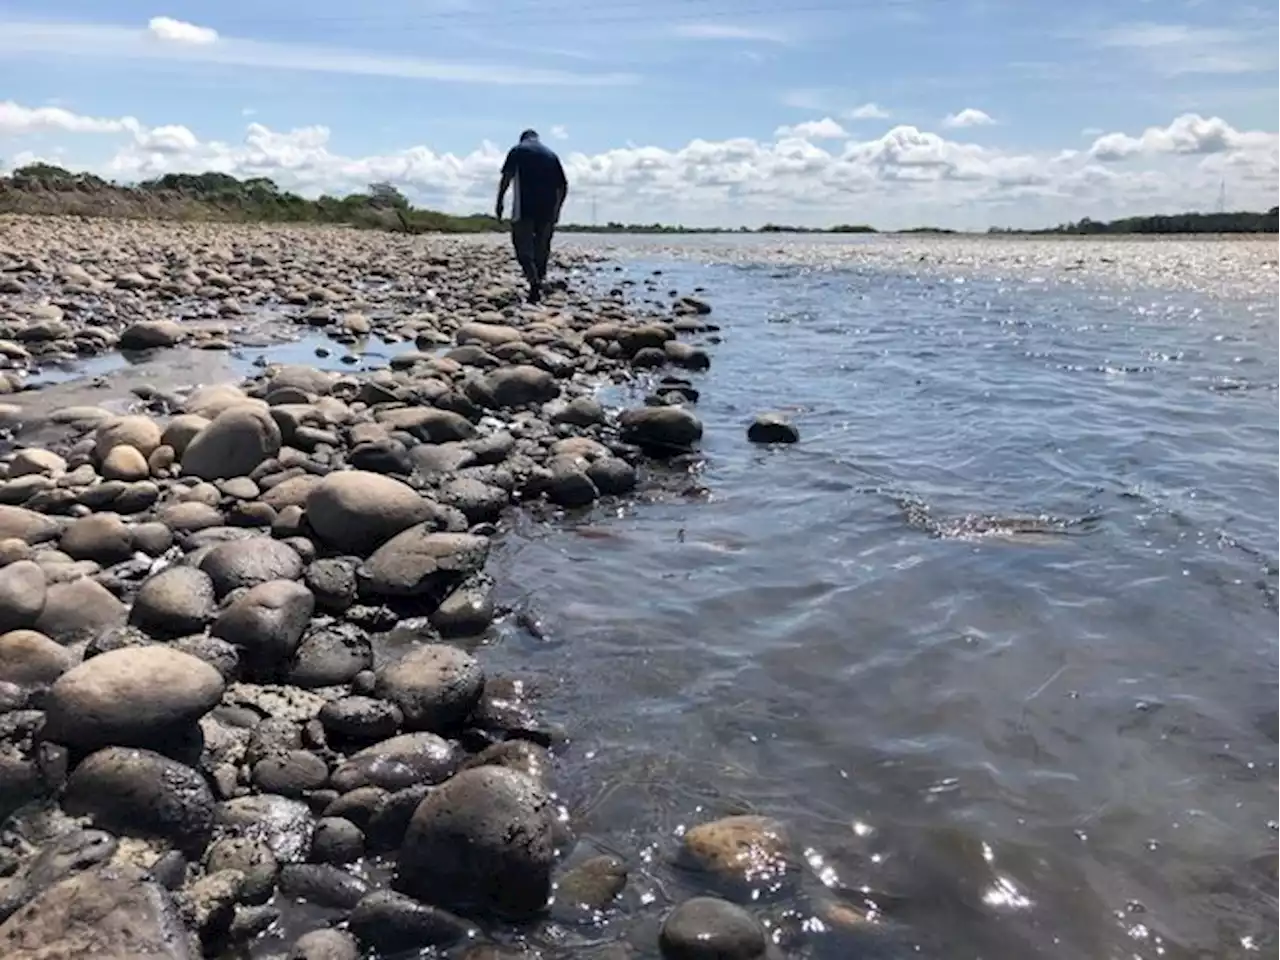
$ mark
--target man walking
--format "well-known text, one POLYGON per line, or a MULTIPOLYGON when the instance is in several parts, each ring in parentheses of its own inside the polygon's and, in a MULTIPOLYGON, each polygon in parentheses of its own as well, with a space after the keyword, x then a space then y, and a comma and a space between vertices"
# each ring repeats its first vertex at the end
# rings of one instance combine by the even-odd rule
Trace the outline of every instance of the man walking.
POLYGON ((503 219, 505 191, 514 183, 512 217, 512 240, 516 255, 530 288, 529 301, 535 303, 541 299, 541 288, 546 276, 552 238, 568 189, 565 173, 557 154, 541 142, 535 130, 527 129, 522 133, 518 144, 509 151, 503 165, 496 206, 496 215, 499 220, 503 219))

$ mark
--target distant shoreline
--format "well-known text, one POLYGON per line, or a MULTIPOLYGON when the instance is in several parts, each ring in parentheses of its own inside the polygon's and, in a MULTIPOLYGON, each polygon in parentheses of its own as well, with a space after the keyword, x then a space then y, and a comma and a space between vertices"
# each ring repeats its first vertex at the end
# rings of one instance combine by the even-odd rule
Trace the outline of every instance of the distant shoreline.
MULTIPOLYGON (((52 165, 36 162, 0 178, 0 214, 233 222, 344 224, 359 228, 397 232, 462 234, 501 232, 508 224, 486 214, 456 215, 414 207, 392 183, 374 183, 364 193, 308 199, 281 189, 267 177, 240 180, 224 173, 171 174, 135 185, 120 185, 86 173, 77 173, 52 165)), ((1186 213, 1132 217, 1103 222, 1086 219, 1053 227, 1032 229, 992 228, 985 231, 963 231, 925 226, 899 230, 881 230, 866 224, 837 224, 821 228, 769 223, 757 228, 690 227, 681 225, 608 223, 603 225, 561 224, 560 233, 602 235, 838 235, 1017 236, 1046 237, 1213 235, 1257 236, 1278 234, 1276 206, 1265 212, 1186 213)))

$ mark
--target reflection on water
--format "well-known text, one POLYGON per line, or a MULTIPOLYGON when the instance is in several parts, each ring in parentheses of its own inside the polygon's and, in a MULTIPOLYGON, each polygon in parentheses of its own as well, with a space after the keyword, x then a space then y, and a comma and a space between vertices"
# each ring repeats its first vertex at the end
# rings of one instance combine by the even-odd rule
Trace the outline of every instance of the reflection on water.
POLYGON ((484 656, 498 670, 529 677, 572 736, 559 765, 582 850, 619 853, 634 867, 624 908, 592 929, 553 927, 542 940, 558 947, 624 936, 652 957, 655 925, 667 905, 708 888, 675 858, 684 829, 728 813, 763 813, 787 823, 803 866, 797 883, 752 905, 792 956, 1170 958, 1276 953, 1276 306, 1159 289, 1124 293, 1019 280, 969 277, 962 285, 883 266, 818 271, 798 266, 701 263, 634 259, 622 276, 638 283, 662 268, 653 295, 705 285, 722 329, 711 372, 698 378, 705 429, 704 497, 660 496, 623 510, 569 520, 570 530, 526 522, 501 548, 510 599, 534 604, 551 642, 508 623, 484 656), (791 409, 803 435, 799 446, 765 450, 744 442, 752 414, 791 409))

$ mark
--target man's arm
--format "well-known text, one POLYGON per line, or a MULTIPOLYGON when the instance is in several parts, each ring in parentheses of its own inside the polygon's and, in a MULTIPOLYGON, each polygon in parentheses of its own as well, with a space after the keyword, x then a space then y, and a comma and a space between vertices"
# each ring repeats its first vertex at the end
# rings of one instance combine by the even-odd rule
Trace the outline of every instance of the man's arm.
POLYGON ((502 220, 504 213, 504 203, 505 195, 515 175, 516 169, 515 153, 512 149, 505 158, 498 189, 495 210, 497 220, 502 220))
POLYGON ((567 197, 568 189, 567 179, 562 165, 557 157, 556 166, 558 179, 557 192, 557 202, 555 214, 555 221, 558 222, 563 205, 567 197))

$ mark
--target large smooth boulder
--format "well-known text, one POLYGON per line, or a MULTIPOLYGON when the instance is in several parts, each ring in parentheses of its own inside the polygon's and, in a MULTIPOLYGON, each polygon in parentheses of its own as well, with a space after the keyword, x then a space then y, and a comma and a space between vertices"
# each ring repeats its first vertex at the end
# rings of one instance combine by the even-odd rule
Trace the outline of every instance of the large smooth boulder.
POLYGON ((276 455, 281 449, 282 439, 279 427, 266 409, 255 405, 243 405, 230 408, 221 413, 193 438, 182 455, 181 463, 184 474, 208 480, 247 476, 264 461, 276 455))
POLYGON ((127 615, 127 607, 109 591, 95 580, 83 576, 69 581, 51 584, 48 589, 44 607, 34 626, 40 632, 61 643, 68 644, 89 639, 111 628, 124 625, 127 615))
POLYGON ((162 434, 162 445, 171 447, 177 457, 181 458, 190 443, 210 422, 206 417, 188 413, 175 416, 166 425, 162 434))
POLYGON ((459 648, 443 644, 427 644, 411 649, 399 659, 383 666, 378 672, 375 689, 376 695, 396 705, 401 711, 407 729, 436 731, 452 729, 462 724, 483 693, 485 679, 483 669, 475 658, 459 648))
POLYGON ((376 416, 379 424, 389 431, 402 431, 425 443, 434 444, 465 440, 476 435, 475 427, 464 417, 454 411, 428 407, 406 407, 379 411, 376 416))
POLYGON ((499 766, 484 766, 461 772, 429 794, 416 809, 399 852, 396 882, 402 891, 422 901, 451 909, 486 913, 510 919, 530 918, 544 911, 552 888, 554 812, 551 799, 544 787, 528 776, 499 766))
POLYGON ((52 518, 25 508, 7 505, 0 505, 0 540, 17 539, 30 544, 38 544, 52 539, 57 536, 60 530, 59 524, 52 518))
POLYGON ((113 419, 106 422, 96 430, 94 438, 94 457, 100 464, 115 446, 129 446, 137 450, 145 457, 150 455, 162 442, 162 432, 160 427, 148 417, 137 415, 131 415, 113 419))
POLYGON ((652 452, 682 452, 691 449, 702 437, 703 427, 698 418, 681 406, 647 406, 623 411, 619 419, 622 430, 622 438, 652 452))
POLYGON ((264 537, 252 537, 226 542, 213 547, 203 559, 199 567, 210 576, 219 598, 234 590, 276 580, 298 580, 306 569, 301 556, 287 544, 264 537))
POLYGON ((523 334, 516 328, 504 325, 481 322, 468 322, 460 325, 455 332, 455 342, 460 345, 471 344, 479 344, 487 346, 495 346, 505 343, 523 340, 523 334))
POLYGON ((433 785, 444 781, 454 773, 458 766, 458 753, 450 742, 432 733, 418 732, 395 736, 359 751, 344 762, 333 772, 331 779, 333 787, 343 793, 370 786, 395 791, 418 785, 433 785))
POLYGON ((132 536, 129 528, 119 515, 107 512, 94 514, 75 520, 65 531, 59 543, 61 551, 76 560, 92 560, 107 566, 129 559, 133 553, 132 536))
POLYGON ((428 524, 408 528, 381 546, 360 569, 360 576, 366 589, 376 596, 427 596, 442 600, 460 581, 483 568, 490 544, 487 538, 468 534, 434 532, 428 524))
POLYGON ((159 638, 179 637, 201 631, 212 617, 216 606, 216 595, 212 579, 204 571, 194 567, 178 565, 168 567, 147 579, 139 589, 130 613, 130 623, 159 638))
POLYGON ((178 322, 169 320, 144 320, 135 322, 122 331, 119 338, 119 347, 128 350, 141 350, 173 346, 185 339, 186 331, 178 322))
POLYGON ((224 680, 215 668, 193 656, 161 646, 124 647, 95 656, 66 672, 52 685, 47 699, 45 737, 83 750, 113 745, 160 749, 188 733, 198 720, 218 703, 224 690, 224 680))
POLYGON ((0 630, 8 631, 32 626, 36 623, 45 606, 48 591, 45 572, 39 564, 29 560, 21 560, 0 568, 0 630))
POLYGON ((772 818, 756 815, 736 815, 694 826, 687 830, 683 838, 682 857, 692 866, 708 874, 718 883, 737 891, 772 890, 785 883, 795 868, 791 853, 791 841, 785 825, 772 818))
POLYGON ((468 381, 466 388, 467 395, 474 402, 487 407, 509 408, 541 403, 555 399, 560 394, 560 389, 553 375, 540 368, 525 364, 517 364, 497 369, 477 380, 468 381))
POLYGON ((306 504, 307 522, 318 537, 328 546, 338 552, 364 557, 398 533, 427 519, 435 505, 406 484, 386 476, 368 472, 351 470, 331 473, 309 494, 306 504))
POLYGON ((420 951, 430 947, 444 948, 475 934, 474 929, 464 920, 446 911, 389 890, 377 890, 365 895, 351 913, 349 924, 352 932, 362 945, 380 955, 419 955, 420 951))
POLYGON ((176 907, 166 890, 139 867, 109 864, 76 874, 44 890, 0 926, 0 955, 7 960, 73 960, 80 957, 96 960, 197 960, 201 953, 183 924, 176 907))
POLYGON ((254 586, 236 599, 216 620, 211 629, 211 635, 231 642, 243 650, 245 664, 259 672, 271 672, 293 655, 314 611, 314 597, 303 584, 289 580, 276 580, 254 586))
POLYGON ((69 651, 44 635, 32 630, 19 629, 0 634, 0 681, 26 686, 51 684, 74 665, 75 659, 69 651))
POLYGON ((90 816, 96 826, 119 834, 160 839, 172 844, 189 856, 199 855, 211 837, 214 825, 215 800, 204 776, 186 765, 150 750, 124 747, 109 747, 91 754, 76 767, 68 780, 63 799, 63 808, 74 816, 90 816))

